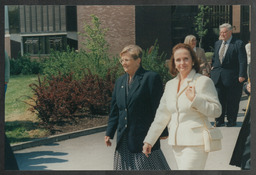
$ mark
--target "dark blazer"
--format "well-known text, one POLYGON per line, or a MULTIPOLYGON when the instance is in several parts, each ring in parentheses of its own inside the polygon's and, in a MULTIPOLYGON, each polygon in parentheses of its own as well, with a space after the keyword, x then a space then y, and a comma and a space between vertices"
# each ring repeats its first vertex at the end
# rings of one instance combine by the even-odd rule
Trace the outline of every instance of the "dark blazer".
POLYGON ((234 37, 232 37, 232 38, 224 58, 222 64, 220 63, 219 56, 219 50, 221 46, 222 42, 222 40, 220 40, 215 43, 215 47, 214 54, 212 60, 212 65, 213 69, 211 71, 211 78, 214 82, 215 86, 218 82, 220 78, 225 86, 229 87, 239 82, 237 78, 242 77, 246 78, 247 76, 247 60, 245 48, 244 43, 240 40, 239 40, 234 37))
MULTIPOLYGON (((250 127, 251 123, 250 112, 251 107, 250 102, 250 96, 249 98, 244 120, 238 136, 234 150, 229 164, 232 165, 234 165, 242 168, 243 169, 250 169, 251 153, 250 155, 251 149, 250 143, 251 133, 250 127)), ((247 82, 244 86, 244 89, 245 93, 249 94, 249 93, 246 88, 247 82)))
MULTIPOLYGON (((120 141, 125 132, 127 132, 128 138, 128 149, 133 153, 142 153, 143 141, 154 119, 156 111, 158 107, 163 91, 163 85, 161 79, 159 75, 151 71, 147 71, 140 67, 135 74, 133 83, 126 100, 126 86, 128 74, 123 75, 116 81, 114 90, 112 96, 111 108, 106 135, 113 139, 115 133, 117 130, 117 144, 116 149, 120 145, 120 141)), ((157 144, 151 150, 155 150, 160 148, 160 142, 158 138, 157 144)), ((168 136, 167 129, 163 132, 163 136, 168 136)))

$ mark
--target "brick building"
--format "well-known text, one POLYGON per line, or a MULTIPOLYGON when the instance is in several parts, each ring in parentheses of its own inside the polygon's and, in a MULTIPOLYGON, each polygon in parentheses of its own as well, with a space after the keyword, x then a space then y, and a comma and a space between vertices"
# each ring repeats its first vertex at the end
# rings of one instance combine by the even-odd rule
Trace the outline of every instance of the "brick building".
MULTIPOLYGON (((28 53, 32 56, 45 55, 49 54, 51 49, 60 50, 64 50, 67 45, 78 50, 83 47, 81 44, 85 39, 76 33, 83 32, 83 27, 85 20, 87 23, 91 20, 90 15, 95 14, 102 22, 101 27, 109 29, 107 34, 106 39, 110 45, 110 54, 114 55, 118 54, 123 47, 128 44, 138 44, 145 50, 154 44, 157 39, 161 50, 170 56, 171 48, 176 44, 183 41, 185 36, 189 34, 195 34, 193 23, 194 17, 198 11, 198 6, 141 6, 127 5, 123 6, 117 5, 102 6, 102 5, 87 6, 83 5, 75 6, 53 5, 15 5, 6 7, 5 5, 5 29, 6 37, 5 48, 12 57, 16 57, 20 54, 28 53)), ((208 33, 203 41, 203 48, 207 51, 211 51, 215 41, 218 39, 218 26, 225 22, 231 23, 234 27, 234 33, 246 43, 250 37, 250 10, 249 6, 232 5, 233 6, 210 6, 212 10, 207 15, 210 21, 207 27, 208 33)))

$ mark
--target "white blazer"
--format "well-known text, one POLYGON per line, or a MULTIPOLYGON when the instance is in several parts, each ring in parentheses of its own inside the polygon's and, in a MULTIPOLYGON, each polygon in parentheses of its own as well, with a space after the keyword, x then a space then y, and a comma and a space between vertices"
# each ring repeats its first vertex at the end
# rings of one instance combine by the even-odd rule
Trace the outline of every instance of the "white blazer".
POLYGON ((180 88, 179 92, 177 93, 178 86, 180 77, 179 74, 173 79, 167 82, 164 93, 161 99, 159 107, 158 107, 154 121, 152 124, 144 141, 152 145, 153 146, 166 126, 168 125, 168 129, 169 133, 168 142, 170 145, 183 146, 191 146, 204 145, 202 132, 205 126, 203 120, 204 120, 208 128, 212 127, 211 123, 209 122, 208 117, 215 118, 219 117, 221 114, 222 108, 220 103, 218 97, 216 89, 212 80, 206 76, 199 74, 193 69, 191 71, 180 88), (189 85, 195 85, 195 89, 196 93, 195 97, 192 102, 186 97, 185 91, 189 85))

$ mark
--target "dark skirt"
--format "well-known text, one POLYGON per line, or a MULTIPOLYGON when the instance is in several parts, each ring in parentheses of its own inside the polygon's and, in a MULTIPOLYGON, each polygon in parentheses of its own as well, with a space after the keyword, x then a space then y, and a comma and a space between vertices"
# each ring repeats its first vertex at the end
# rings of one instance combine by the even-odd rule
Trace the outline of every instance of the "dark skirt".
POLYGON ((128 135, 124 134, 119 147, 116 150, 114 156, 114 170, 170 170, 170 168, 161 150, 157 150, 153 151, 152 152, 147 158, 143 153, 131 153, 128 149, 127 136, 128 135))

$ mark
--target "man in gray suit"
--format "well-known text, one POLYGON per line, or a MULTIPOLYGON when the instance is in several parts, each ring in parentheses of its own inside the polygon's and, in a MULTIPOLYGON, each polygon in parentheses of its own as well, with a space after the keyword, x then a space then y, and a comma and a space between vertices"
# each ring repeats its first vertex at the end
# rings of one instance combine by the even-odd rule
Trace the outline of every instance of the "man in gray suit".
POLYGON ((220 117, 216 119, 216 127, 224 126, 224 118, 226 113, 228 122, 226 125, 228 127, 236 126, 236 123, 239 106, 240 100, 242 93, 243 82, 247 79, 247 60, 244 42, 232 36, 232 27, 229 23, 225 23, 219 26, 220 32, 220 40, 215 43, 214 55, 212 59, 211 78, 213 81, 217 90, 219 99, 222 106, 222 113, 220 117))

